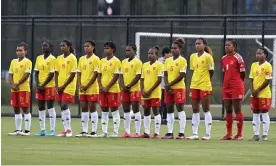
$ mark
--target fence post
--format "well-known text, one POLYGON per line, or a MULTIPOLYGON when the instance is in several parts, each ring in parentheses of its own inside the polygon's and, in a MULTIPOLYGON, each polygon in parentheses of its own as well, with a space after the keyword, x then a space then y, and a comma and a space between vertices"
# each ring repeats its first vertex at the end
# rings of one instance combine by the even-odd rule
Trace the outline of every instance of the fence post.
POLYGON ((265 36, 264 38, 265 34, 265 21, 262 21, 262 47, 266 46, 265 45, 265 36))
MULTIPOLYGON (((35 27, 34 23, 35 25, 35 19, 36 18, 32 17, 31 22, 31 55, 32 67, 32 71, 33 71, 34 65, 33 61, 34 62, 35 62, 34 55, 34 43, 35 39, 34 36, 35 32, 34 25, 35 27)), ((33 111, 32 109, 33 107, 32 108, 33 104, 33 99, 32 101, 33 97, 33 72, 32 73, 31 71, 30 78, 30 91, 31 89, 30 97, 30 113, 34 112, 33 111)))
POLYGON ((171 19, 170 24, 170 47, 171 47, 173 39, 173 21, 171 19))
MULTIPOLYGON (((226 41, 227 29, 227 18, 228 17, 224 16, 223 25, 223 29, 224 27, 223 32, 224 37, 223 40, 223 50, 222 55, 223 57, 225 53, 225 49, 224 45, 226 41)), ((222 113, 222 117, 221 117, 223 121, 224 119, 225 112, 224 107, 224 103, 222 98, 222 111, 221 109, 222 113)), ((222 78, 221 82, 222 80, 222 84, 223 86, 224 75, 222 71, 221 76, 222 74, 222 78)))
POLYGON ((128 15, 126 21, 127 30, 126 31, 126 47, 129 43, 129 23, 130 19, 128 15))
MULTIPOLYGON (((79 54, 78 58, 80 58, 82 55, 82 43, 83 39, 82 35, 82 31, 83 27, 82 29, 83 24, 82 26, 82 21, 80 21, 79 26, 79 41, 78 45, 79 47, 79 51, 78 49, 79 54)), ((78 103, 78 116, 81 116, 81 110, 80 101, 78 100, 77 99, 78 103)), ((77 75, 74 76, 77 77, 77 75)))

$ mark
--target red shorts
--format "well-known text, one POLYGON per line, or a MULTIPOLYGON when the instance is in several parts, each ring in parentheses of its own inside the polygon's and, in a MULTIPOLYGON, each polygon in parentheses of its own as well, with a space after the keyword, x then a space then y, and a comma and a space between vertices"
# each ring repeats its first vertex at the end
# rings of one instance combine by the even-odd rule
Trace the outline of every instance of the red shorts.
POLYGON ((145 107, 160 107, 161 105, 161 100, 158 98, 151 98, 153 99, 143 100, 142 101, 142 106, 145 107))
POLYGON ((100 93, 99 96, 99 102, 101 107, 119 107, 120 105, 120 93, 113 93, 107 92, 109 93, 100 93))
POLYGON ((269 111, 271 107, 271 98, 255 98, 251 97, 250 100, 251 106, 250 104, 251 110, 262 110, 269 111))
POLYGON ((20 91, 18 92, 11 92, 11 106, 14 107, 27 107, 27 109, 30 105, 30 92, 24 91, 20 91))
POLYGON ((129 92, 121 91, 121 101, 124 102, 134 102, 141 101, 141 92, 139 91, 129 92))
POLYGON ((223 88, 223 93, 222 97, 223 95, 223 100, 227 100, 238 99, 242 100, 244 97, 244 89, 242 86, 241 88, 229 89, 223 88))
POLYGON ((62 92, 64 93, 61 93, 57 95, 56 94, 56 99, 58 102, 63 101, 67 101, 71 103, 74 103, 75 101, 75 96, 69 94, 62 92))
POLYGON ((195 89, 190 89, 190 91, 189 95, 191 99, 196 100, 200 100, 205 97, 205 96, 213 94, 212 93, 212 91, 205 90, 195 89))
POLYGON ((94 102, 98 102, 98 99, 99 95, 97 94, 85 95, 81 94, 83 95, 79 95, 79 100, 82 101, 94 102))
POLYGON ((36 88, 36 100, 55 100, 56 96, 56 89, 53 87, 49 88, 45 88, 42 92, 39 92, 36 88))
POLYGON ((165 99, 165 103, 169 103, 174 102, 176 104, 185 104, 186 102, 186 93, 185 89, 172 89, 172 94, 170 94, 166 91, 168 90, 165 90, 164 99, 165 97, 164 101, 165 99))

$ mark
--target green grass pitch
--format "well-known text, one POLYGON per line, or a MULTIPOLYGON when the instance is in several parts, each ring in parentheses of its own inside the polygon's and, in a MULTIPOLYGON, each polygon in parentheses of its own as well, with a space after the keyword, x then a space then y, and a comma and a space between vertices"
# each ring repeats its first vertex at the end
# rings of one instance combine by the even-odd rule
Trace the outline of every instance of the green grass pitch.
MULTIPOLYGON (((115 139, 108 138, 104 139, 98 138, 69 138, 47 137, 40 137, 30 136, 26 137, 20 136, 7 136, 7 133, 14 130, 14 118, 1 117, 2 131, 1 129, 2 139, 1 143, 2 145, 2 164, 27 165, 48 165, 53 164, 57 165, 66 164, 115 164, 119 165, 123 164, 132 165, 147 164, 164 165, 179 164, 177 165, 198 164, 261 164, 275 164, 276 160, 275 155, 276 151, 275 147, 276 141, 276 123, 271 123, 269 138, 268 142, 251 142, 247 140, 252 137, 252 127, 251 122, 245 122, 244 127, 244 141, 220 141, 219 138, 225 134, 225 122, 217 121, 213 121, 212 132, 212 140, 208 141, 166 140, 140 139, 123 139, 119 138, 115 139)), ((81 131, 81 124, 80 119, 72 119, 72 128, 75 135, 81 131)), ((32 134, 39 132, 39 125, 38 118, 33 118, 32 123, 32 134)), ((191 123, 189 120, 186 127, 186 135, 191 135, 191 123)), ((61 120, 57 118, 57 132, 62 132, 62 127, 61 120)), ((204 135, 205 126, 202 120, 199 131, 200 136, 204 135)), ((167 128, 164 124, 161 129, 161 135, 165 134, 167 128)), ((179 124, 176 120, 175 127, 175 136, 177 133, 179 124)), ((109 132, 112 133, 112 119, 109 122, 109 132)), ((121 121, 120 135, 123 131, 123 121, 121 121)), ((154 125, 152 120, 152 133, 154 125)), ((134 129, 133 122, 132 124, 132 132, 134 129)), ((234 134, 236 131, 235 124, 234 126, 234 134)), ((99 123, 99 129, 101 128, 99 123)))

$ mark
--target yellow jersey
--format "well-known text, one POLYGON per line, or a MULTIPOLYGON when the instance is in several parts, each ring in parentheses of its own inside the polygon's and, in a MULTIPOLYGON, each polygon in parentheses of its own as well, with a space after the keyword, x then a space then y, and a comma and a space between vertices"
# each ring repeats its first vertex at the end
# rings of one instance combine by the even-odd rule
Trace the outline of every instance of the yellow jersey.
POLYGON ((212 90, 212 86, 210 76, 209 70, 214 70, 214 61, 212 55, 211 55, 206 52, 204 52, 199 58, 197 53, 192 54, 190 57, 190 69, 193 70, 193 74, 190 87, 192 89, 197 89, 210 91, 212 90))
MULTIPOLYGON (((75 56, 72 53, 69 55, 65 58, 64 55, 61 55, 57 57, 55 70, 59 73, 58 78, 58 87, 63 86, 67 79, 70 77, 71 73, 76 73, 77 71, 77 60, 75 56)), ((72 82, 65 88, 64 93, 66 93, 73 96, 75 95, 76 87, 77 77, 76 75, 72 82)))
MULTIPOLYGON (((78 72, 81 73, 81 84, 82 86, 86 86, 94 76, 94 73, 95 71, 98 72, 99 65, 100 61, 99 57, 98 57, 94 54, 90 57, 88 59, 86 55, 80 57, 78 65, 78 72)), ((97 80, 95 80, 93 84, 87 89, 85 93, 81 92, 79 92, 80 95, 84 94, 88 95, 95 94, 99 94, 99 88, 97 80)))
MULTIPOLYGON (((142 69, 142 74, 141 78, 145 79, 144 80, 144 91, 146 91, 146 92, 152 88, 152 87, 158 79, 158 77, 163 77, 164 73, 164 67, 162 63, 158 61, 154 62, 156 63, 151 64, 148 62, 144 63, 142 69)), ((158 98, 161 99, 161 83, 160 83, 157 88, 153 90, 154 91, 150 94, 149 98, 142 98, 145 100, 154 98, 158 98)))
MULTIPOLYGON (((187 67, 187 62, 185 58, 181 56, 180 56, 175 60, 174 61, 173 57, 167 58, 165 62, 165 66, 164 71, 166 71, 168 74, 168 81, 169 83, 176 79, 180 74, 182 72, 186 73, 187 67)), ((186 89, 185 86, 184 77, 182 80, 170 87, 173 89, 186 89)))
MULTIPOLYGON (((137 76, 135 75, 141 74, 142 67, 142 63, 141 60, 135 57, 135 58, 130 61, 129 60, 128 58, 127 58, 122 61, 122 65, 121 74, 123 74, 124 83, 126 86, 132 82, 132 80, 137 76)), ((132 92, 137 91, 140 91, 140 81, 139 81, 134 85, 130 88, 131 93, 132 92)))
MULTIPOLYGON (((56 58, 52 55, 51 54, 45 59, 44 60, 44 55, 41 55, 36 58, 36 61, 34 70, 39 72, 39 85, 43 84, 46 80, 48 77, 49 73, 54 73, 55 69, 55 64, 56 58)), ((45 86, 46 88, 55 87, 55 85, 54 78, 46 85, 45 86)))
MULTIPOLYGON (((253 88, 256 89, 260 87, 264 82, 266 80, 271 80, 272 78, 272 67, 270 63, 266 61, 266 62, 260 65, 259 66, 259 62, 256 62, 251 65, 251 68, 249 78, 253 79, 253 88)), ((258 93, 257 97, 260 98, 271 98, 271 92, 269 84, 267 87, 266 87, 258 93)))
MULTIPOLYGON (((99 74, 100 72, 101 74, 101 82, 103 87, 105 88, 110 82, 113 78, 115 73, 116 74, 120 74, 121 67, 121 63, 119 59, 117 57, 113 56, 111 59, 107 60, 107 58, 102 58, 100 62, 99 74)), ((120 88, 119 85, 118 80, 110 87, 111 88, 107 91, 113 93, 118 93, 120 92, 120 88)))
MULTIPOLYGON (((9 73, 13 75, 13 81, 14 83, 18 83, 20 79, 24 76, 25 73, 31 73, 32 67, 32 62, 28 59, 26 57, 20 61, 18 60, 20 59, 13 59, 10 65, 9 72, 9 73)), ((30 92, 30 75, 27 80, 23 83, 19 85, 19 91, 25 91, 30 92)), ((12 90, 11 90, 12 92, 14 91, 12 90)))

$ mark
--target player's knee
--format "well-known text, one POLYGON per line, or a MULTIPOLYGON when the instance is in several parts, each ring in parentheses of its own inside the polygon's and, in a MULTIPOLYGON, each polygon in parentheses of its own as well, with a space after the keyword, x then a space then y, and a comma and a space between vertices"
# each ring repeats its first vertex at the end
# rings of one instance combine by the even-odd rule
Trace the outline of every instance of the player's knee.
POLYGON ((231 109, 226 109, 226 113, 228 114, 232 114, 233 112, 233 110, 231 109))
MULTIPOLYGON (((41 111, 42 111, 46 109, 44 105, 39 105, 38 107, 40 112, 41 111)), ((48 106, 48 108, 49 108, 49 107, 48 106)))
POLYGON ((30 113, 29 110, 30 109, 26 107, 22 107, 22 110, 24 114, 26 114, 30 113))
POLYGON ((130 109, 128 108, 124 108, 124 113, 129 113, 130 111, 130 109))
POLYGON ((265 113, 269 112, 269 110, 260 110, 261 113, 265 113))
POLYGON ((47 106, 48 110, 49 108, 53 108, 54 106, 54 101, 47 101, 47 106))
POLYGON ((201 111, 199 109, 195 108, 193 108, 193 113, 199 113, 201 111))
POLYGON ((209 109, 203 109, 203 112, 206 113, 210 111, 209 109))
POLYGON ((251 111, 255 114, 259 114, 260 112, 260 110, 255 109, 251 111))
POLYGON ((144 111, 144 116, 150 116, 150 110, 146 110, 148 111, 144 111))
POLYGON ((68 105, 64 104, 61 104, 61 110, 67 110, 68 109, 68 105))

